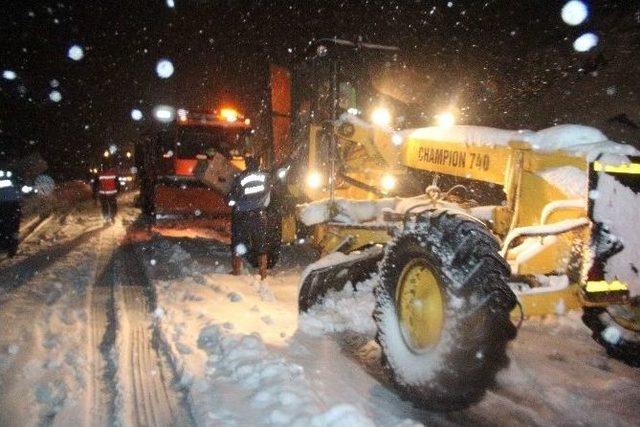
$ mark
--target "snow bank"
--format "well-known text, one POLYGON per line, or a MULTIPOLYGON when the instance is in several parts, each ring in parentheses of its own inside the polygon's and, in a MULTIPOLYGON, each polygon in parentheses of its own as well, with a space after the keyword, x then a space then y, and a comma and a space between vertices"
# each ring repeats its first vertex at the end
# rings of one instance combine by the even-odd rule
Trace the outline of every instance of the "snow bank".
POLYGON ((320 335, 324 333, 336 333, 350 331, 370 336, 375 334, 376 326, 372 316, 375 305, 373 290, 379 280, 377 276, 364 282, 357 284, 355 288, 349 281, 339 293, 333 290, 328 293, 320 304, 316 304, 299 318, 299 327, 303 332, 313 335, 320 335))
POLYGON ((216 394, 216 400, 226 408, 242 403, 244 410, 239 412, 223 411, 212 407, 218 412, 209 412, 209 419, 224 425, 253 425, 257 424, 330 427, 355 426, 369 427, 376 425, 352 405, 344 404, 336 405, 323 412, 318 405, 310 383, 306 379, 303 367, 269 351, 258 334, 250 335, 230 335, 219 325, 209 325, 201 330, 198 340, 198 347, 208 354, 207 369, 206 376, 210 383, 210 392, 216 394))

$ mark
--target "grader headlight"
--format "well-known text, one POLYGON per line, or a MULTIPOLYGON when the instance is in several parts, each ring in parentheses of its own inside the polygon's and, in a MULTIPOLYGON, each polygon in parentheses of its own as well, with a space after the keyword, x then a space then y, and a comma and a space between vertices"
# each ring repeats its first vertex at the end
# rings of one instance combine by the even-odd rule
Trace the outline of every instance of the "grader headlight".
POLYGON ((322 183, 322 175, 317 171, 313 170, 308 173, 306 177, 306 183, 309 188, 313 189, 317 189, 321 187, 322 183))
POLYGON ((381 178, 380 184, 382 192, 386 194, 394 190, 397 184, 397 180, 396 177, 390 174, 384 174, 381 178))
POLYGON ((392 120, 392 116, 391 112, 388 108, 380 106, 374 109, 371 114, 370 118, 373 124, 382 127, 390 127, 392 120))

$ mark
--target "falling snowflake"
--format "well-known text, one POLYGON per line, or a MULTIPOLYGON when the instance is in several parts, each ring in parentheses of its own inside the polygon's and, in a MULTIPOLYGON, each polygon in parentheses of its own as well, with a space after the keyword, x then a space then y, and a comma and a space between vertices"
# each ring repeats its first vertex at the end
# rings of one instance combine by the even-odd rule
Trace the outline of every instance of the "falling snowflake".
POLYGON ((162 59, 160 60, 159 60, 156 66, 156 72, 159 77, 165 79, 169 78, 174 72, 174 67, 172 63, 167 59, 162 59))
POLYGON ((580 36, 574 41, 573 46, 576 51, 581 52, 586 52, 592 49, 598 44, 599 40, 598 36, 594 34, 589 32, 584 34, 580 36))
POLYGON ((14 71, 10 70, 4 70, 3 73, 3 78, 7 80, 14 80, 17 78, 17 74, 14 71))
POLYGON ((166 0, 166 4, 169 8, 173 8, 175 7, 175 3, 174 0, 166 0))
POLYGON ((606 89, 606 91, 607 95, 612 96, 616 94, 617 92, 617 90, 615 86, 611 86, 606 89))
POLYGON ((131 112, 131 118, 135 121, 140 121, 143 117, 143 113, 138 109, 133 109, 131 112))
POLYGON ((67 56, 71 59, 75 61, 80 61, 84 56, 84 51, 82 47, 78 45, 74 45, 69 48, 69 49, 67 53, 67 56))
POLYGON ((60 92, 56 90, 54 90, 49 93, 49 99, 54 102, 57 103, 61 101, 62 100, 62 96, 60 92))
POLYGON ((588 15, 588 9, 586 5, 581 1, 577 0, 571 0, 564 5, 561 11, 561 16, 563 21, 567 24, 572 26, 576 26, 581 24, 587 19, 588 15))
POLYGON ((57 88, 60 84, 58 80, 56 79, 52 79, 50 82, 50 86, 53 88, 57 88))

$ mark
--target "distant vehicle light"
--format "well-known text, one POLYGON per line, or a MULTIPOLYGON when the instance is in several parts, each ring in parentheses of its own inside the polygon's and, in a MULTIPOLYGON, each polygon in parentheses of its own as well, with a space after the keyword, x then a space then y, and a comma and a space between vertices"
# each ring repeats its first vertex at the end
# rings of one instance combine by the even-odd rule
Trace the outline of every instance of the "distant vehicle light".
POLYGON ((391 112, 388 108, 384 107, 378 107, 374 109, 371 115, 371 120, 375 125, 383 127, 387 127, 391 124, 392 118, 391 112))
POLYGON ((386 174, 382 176, 380 184, 381 184, 382 192, 387 193, 393 190, 396 186, 397 181, 395 177, 390 174, 386 174))
POLYGON ((11 178, 13 174, 12 173, 11 171, 6 171, 6 174, 7 178, 11 178))
POLYGON ((234 122, 238 120, 239 115, 237 111, 231 108, 224 108, 220 110, 219 116, 223 119, 229 122, 234 122))
POLYGON ((33 187, 27 185, 23 185, 21 189, 22 193, 27 194, 33 192, 33 187))
POLYGON ((13 185, 12 181, 8 179, 4 179, 0 180, 0 188, 5 188, 12 187, 13 185))
POLYGON ((154 117, 159 121, 163 123, 167 123, 172 122, 175 118, 175 110, 173 107, 166 105, 159 105, 154 108, 153 113, 154 117))
POLYGON ((402 145, 403 141, 403 139, 402 135, 395 133, 397 134, 393 134, 391 139, 392 143, 396 146, 398 146, 402 145))
POLYGON ((354 116, 359 114, 359 110, 356 108, 351 107, 353 108, 347 108, 347 113, 354 116))
POLYGON ((0 178, 4 177, 5 173, 3 170, 0 170, 0 178))
POLYGON ((108 158, 110 155, 109 150, 105 150, 103 154, 103 157, 108 158))
POLYGON ((236 202, 233 200, 229 200, 228 205, 228 206, 232 207, 235 206, 236 202))
POLYGON ((312 189, 319 189, 322 184, 322 178, 321 174, 317 171, 311 171, 307 174, 306 181, 306 185, 312 189))
POLYGON ((444 112, 442 113, 437 115, 436 118, 437 125, 440 127, 450 127, 454 125, 456 121, 454 114, 450 112, 444 112))

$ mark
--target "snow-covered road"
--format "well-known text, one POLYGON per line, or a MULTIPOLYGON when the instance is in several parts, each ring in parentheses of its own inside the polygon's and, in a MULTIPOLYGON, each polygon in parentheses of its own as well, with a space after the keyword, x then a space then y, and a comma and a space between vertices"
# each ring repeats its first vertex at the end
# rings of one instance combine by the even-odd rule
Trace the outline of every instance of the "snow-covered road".
POLYGON ((608 358, 581 323, 579 313, 525 321, 510 349, 511 365, 499 374, 496 385, 480 403, 464 411, 445 414, 423 411, 398 396, 381 364, 370 314, 374 302, 369 286, 356 293, 344 291, 300 319, 297 312, 297 284, 304 267, 315 258, 313 252, 305 245, 284 247, 283 261, 263 283, 251 270, 241 277, 229 276, 229 256, 225 244, 215 240, 144 233, 135 223, 136 210, 126 207, 119 223, 104 228, 95 208, 88 204, 44 224, 23 243, 20 256, 0 263, 0 425, 203 425, 207 426, 282 425, 316 426, 509 425, 639 425, 637 405, 640 400, 640 371, 608 358))

